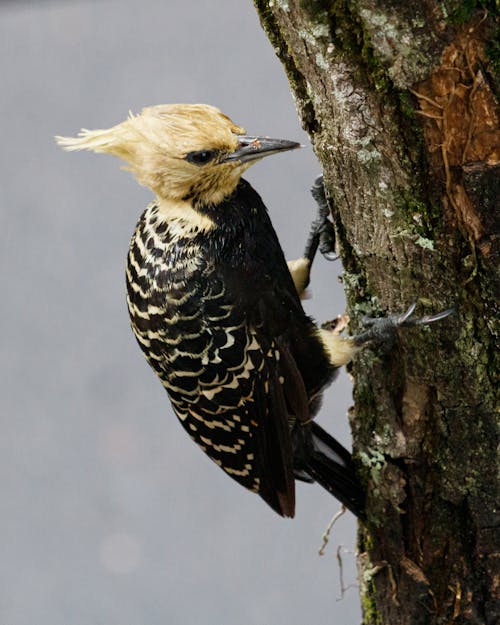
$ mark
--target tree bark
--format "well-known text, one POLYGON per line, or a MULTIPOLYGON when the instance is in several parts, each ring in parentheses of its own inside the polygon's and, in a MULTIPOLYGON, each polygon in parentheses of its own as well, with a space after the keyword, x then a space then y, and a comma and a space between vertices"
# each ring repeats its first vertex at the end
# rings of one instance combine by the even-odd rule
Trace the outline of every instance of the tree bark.
POLYGON ((495 349, 498 287, 498 222, 500 190, 500 139, 498 106, 500 57, 498 2, 362 0, 255 0, 261 21, 287 73, 300 116, 321 162, 345 272, 343 277, 352 329, 358 330, 361 316, 402 312, 416 300, 421 314, 432 314, 454 305, 457 314, 439 323, 401 332, 397 347, 387 356, 365 349, 352 365, 355 405, 350 414, 355 458, 368 493, 367 522, 360 526, 358 558, 363 615, 365 625, 465 624, 492 625, 500 623, 500 556, 497 395, 498 353, 495 349))

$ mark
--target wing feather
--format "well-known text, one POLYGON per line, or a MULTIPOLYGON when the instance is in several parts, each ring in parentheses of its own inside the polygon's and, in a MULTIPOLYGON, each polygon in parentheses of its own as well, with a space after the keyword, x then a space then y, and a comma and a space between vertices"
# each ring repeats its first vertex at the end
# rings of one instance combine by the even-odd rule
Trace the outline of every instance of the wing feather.
MULTIPOLYGON (((180 398, 172 404, 182 424, 190 435, 215 462, 232 477, 247 488, 259 493, 274 510, 284 516, 294 516, 295 494, 293 470, 293 452, 290 433, 288 404, 284 392, 283 378, 280 374, 281 352, 273 341, 267 340, 258 329, 251 328, 243 321, 232 326, 233 330, 225 329, 226 340, 214 339, 204 357, 203 373, 198 378, 198 391, 187 404, 180 398)), ((219 337, 219 333, 212 331, 212 336, 219 337)))

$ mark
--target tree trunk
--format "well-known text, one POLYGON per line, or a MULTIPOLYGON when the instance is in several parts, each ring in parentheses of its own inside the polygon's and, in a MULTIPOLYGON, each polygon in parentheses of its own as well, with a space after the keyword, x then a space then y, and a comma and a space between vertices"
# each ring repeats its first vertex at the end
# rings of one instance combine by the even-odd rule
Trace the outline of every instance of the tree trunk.
POLYGON ((261 21, 287 73, 304 128, 308 131, 323 169, 344 268, 343 277, 353 332, 359 329, 361 316, 400 312, 417 300, 419 314, 432 314, 454 305, 457 314, 438 323, 401 332, 397 347, 387 356, 365 349, 352 366, 355 406, 350 414, 355 456, 368 493, 367 521, 359 530, 359 571, 365 625, 465 624, 492 625, 500 623, 500 555, 497 398, 495 380, 500 369, 495 348, 498 281, 498 238, 494 237, 500 197, 500 141, 498 99, 500 59, 498 2, 359 0, 255 0, 261 21))

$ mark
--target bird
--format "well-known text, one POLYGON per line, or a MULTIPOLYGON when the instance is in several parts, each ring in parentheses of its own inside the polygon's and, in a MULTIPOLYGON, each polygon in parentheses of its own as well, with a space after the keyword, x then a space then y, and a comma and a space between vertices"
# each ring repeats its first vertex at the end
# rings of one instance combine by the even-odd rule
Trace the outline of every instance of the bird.
POLYGON ((356 337, 344 336, 326 326, 320 326, 304 311, 301 299, 310 280, 310 269, 318 247, 327 256, 333 256, 334 233, 321 177, 316 181, 312 192, 318 204, 318 217, 313 222, 303 257, 287 263, 267 210, 257 191, 242 177, 245 171, 259 160, 301 147, 298 142, 250 135, 216 107, 203 104, 167 104, 147 107, 107 130, 81 130, 77 137, 55 137, 64 150, 86 150, 118 156, 141 185, 148 187, 155 196, 139 219, 129 246, 126 270, 127 301, 132 330, 145 357, 166 390, 178 420, 197 445, 229 476, 258 495, 281 517, 295 516, 295 481, 317 482, 362 520, 365 514, 365 493, 358 478, 351 453, 314 420, 320 408, 323 391, 333 382, 340 368, 350 362, 359 349, 372 342, 390 342, 398 328, 432 322, 445 317, 449 311, 430 317, 415 318, 413 305, 405 314, 367 322, 368 329, 356 337))

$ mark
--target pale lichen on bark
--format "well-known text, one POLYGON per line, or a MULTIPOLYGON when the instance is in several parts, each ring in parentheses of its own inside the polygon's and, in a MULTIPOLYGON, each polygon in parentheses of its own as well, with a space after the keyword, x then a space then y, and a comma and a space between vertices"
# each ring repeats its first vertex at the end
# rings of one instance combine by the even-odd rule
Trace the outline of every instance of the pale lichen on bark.
POLYGON ((364 623, 458 625, 472 623, 492 625, 500 620, 500 554, 498 458, 498 356, 494 346, 497 308, 498 238, 495 232, 499 203, 498 69, 500 65, 497 2, 359 0, 353 3, 339 0, 254 0, 263 24, 287 72, 300 116, 323 167, 345 271, 343 278, 354 328, 362 313, 400 311, 415 299, 425 311, 457 306, 456 318, 402 335, 396 351, 384 357, 365 350, 353 365, 355 406, 350 415, 356 456, 369 490, 367 527, 360 530, 360 574, 364 623))

